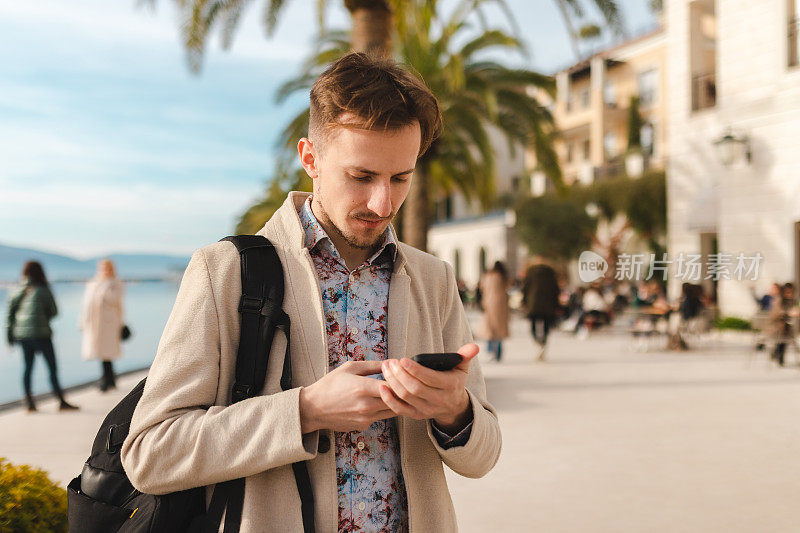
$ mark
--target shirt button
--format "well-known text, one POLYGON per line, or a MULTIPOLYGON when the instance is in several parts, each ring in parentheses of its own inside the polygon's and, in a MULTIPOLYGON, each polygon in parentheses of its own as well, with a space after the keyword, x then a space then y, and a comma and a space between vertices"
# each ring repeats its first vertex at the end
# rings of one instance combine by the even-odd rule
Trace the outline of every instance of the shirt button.
POLYGON ((362 501, 358 503, 358 508, 360 511, 364 511, 366 507, 366 506, 365 502, 362 501))
POLYGON ((365 445, 363 441, 359 441, 361 442, 358 442, 357 447, 359 450, 363 450, 365 447, 365 445))

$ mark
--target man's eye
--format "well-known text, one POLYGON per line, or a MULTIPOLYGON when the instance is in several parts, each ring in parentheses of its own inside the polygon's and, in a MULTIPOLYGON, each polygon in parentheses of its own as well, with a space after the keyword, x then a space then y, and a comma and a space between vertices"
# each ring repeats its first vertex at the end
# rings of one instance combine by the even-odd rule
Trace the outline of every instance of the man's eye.
POLYGON ((357 181, 362 182, 367 182, 371 180, 371 176, 367 176, 349 175, 349 177, 357 181))

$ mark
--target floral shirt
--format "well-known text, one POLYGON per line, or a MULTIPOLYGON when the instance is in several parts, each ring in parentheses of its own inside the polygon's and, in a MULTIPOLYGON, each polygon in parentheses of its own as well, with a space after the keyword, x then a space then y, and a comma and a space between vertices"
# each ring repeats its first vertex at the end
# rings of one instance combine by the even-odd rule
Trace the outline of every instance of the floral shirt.
MULTIPOLYGON (((366 262, 350 272, 332 242, 311 211, 309 198, 299 213, 305 234, 305 246, 309 249, 320 284, 327 333, 329 369, 334 369, 347 360, 387 360, 387 317, 389 284, 397 247, 391 232, 387 227, 381 246, 366 262)), ((338 500, 338 531, 343 532, 360 531, 401 532, 408 531, 408 508, 400 458, 400 451, 396 419, 375 421, 365 431, 335 432, 335 454, 338 500)))

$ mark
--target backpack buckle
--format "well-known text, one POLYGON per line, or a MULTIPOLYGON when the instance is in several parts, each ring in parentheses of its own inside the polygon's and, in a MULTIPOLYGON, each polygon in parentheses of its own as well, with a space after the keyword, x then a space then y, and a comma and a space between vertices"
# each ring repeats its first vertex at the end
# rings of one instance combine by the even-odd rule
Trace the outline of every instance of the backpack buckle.
POLYGON ((232 393, 232 402, 236 403, 242 400, 249 398, 251 393, 252 387, 249 385, 238 384, 238 383, 233 386, 232 393))
POLYGON ((122 442, 118 442, 114 437, 114 430, 121 428, 124 426, 116 425, 111 425, 108 430, 107 434, 106 443, 106 451, 110 453, 115 453, 116 449, 121 446, 122 442))
POLYGON ((238 309, 239 313, 244 313, 261 314, 263 308, 266 302, 264 298, 255 298, 242 295, 238 309))

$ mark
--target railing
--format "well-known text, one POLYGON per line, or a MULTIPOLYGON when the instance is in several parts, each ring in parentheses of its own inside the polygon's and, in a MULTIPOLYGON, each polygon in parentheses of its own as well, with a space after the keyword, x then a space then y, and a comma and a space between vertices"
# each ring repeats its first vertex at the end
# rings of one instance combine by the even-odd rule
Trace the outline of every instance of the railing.
POLYGON ((715 73, 708 73, 692 77, 692 110, 695 111, 712 107, 716 105, 716 78, 715 73))

